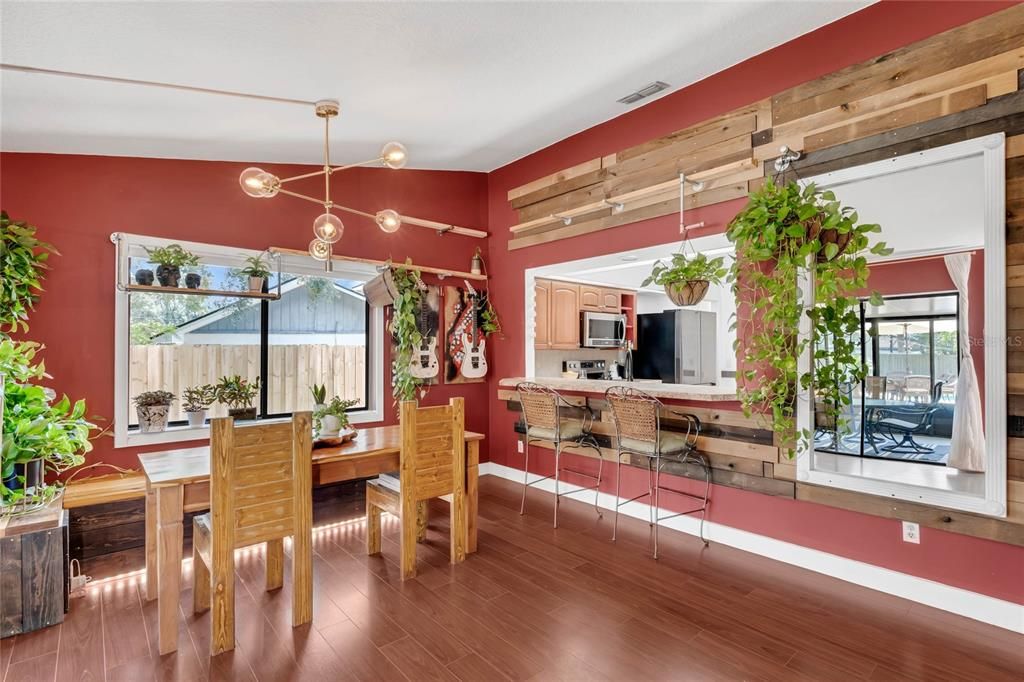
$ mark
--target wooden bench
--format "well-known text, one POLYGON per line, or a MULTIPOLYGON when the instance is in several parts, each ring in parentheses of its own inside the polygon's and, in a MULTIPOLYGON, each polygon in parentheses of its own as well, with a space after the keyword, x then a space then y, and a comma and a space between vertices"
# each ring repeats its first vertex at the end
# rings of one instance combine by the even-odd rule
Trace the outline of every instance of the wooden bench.
POLYGON ((145 498, 145 477, 141 471, 134 471, 126 474, 112 474, 71 480, 65 487, 63 507, 69 509, 84 507, 99 504, 145 498))

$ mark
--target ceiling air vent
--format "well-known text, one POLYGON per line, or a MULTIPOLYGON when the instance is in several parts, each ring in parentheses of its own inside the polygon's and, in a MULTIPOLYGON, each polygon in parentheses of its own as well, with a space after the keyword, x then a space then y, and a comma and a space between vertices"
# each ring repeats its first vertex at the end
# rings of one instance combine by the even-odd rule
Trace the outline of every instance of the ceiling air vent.
POLYGON ((632 104, 638 101, 653 95, 670 87, 667 83, 660 81, 656 81, 618 100, 619 103, 628 104, 632 104))

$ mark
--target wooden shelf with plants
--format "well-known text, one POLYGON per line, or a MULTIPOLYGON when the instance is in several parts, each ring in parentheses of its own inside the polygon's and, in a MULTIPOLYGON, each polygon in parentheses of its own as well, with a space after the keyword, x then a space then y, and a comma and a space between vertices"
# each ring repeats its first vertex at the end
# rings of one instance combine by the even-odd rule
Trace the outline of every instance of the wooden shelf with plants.
POLYGON ((221 296, 273 300, 278 300, 281 296, 277 293, 269 293, 235 290, 216 290, 200 288, 174 287, 169 287, 153 285, 128 284, 124 286, 124 290, 130 292, 160 293, 165 294, 211 296, 221 296))

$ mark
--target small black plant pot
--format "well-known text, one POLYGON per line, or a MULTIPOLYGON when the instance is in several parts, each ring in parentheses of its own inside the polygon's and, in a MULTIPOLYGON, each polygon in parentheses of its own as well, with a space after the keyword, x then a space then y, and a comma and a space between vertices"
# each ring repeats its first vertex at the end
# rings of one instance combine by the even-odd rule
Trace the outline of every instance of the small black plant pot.
POLYGON ((26 490, 34 488, 41 489, 44 483, 44 478, 45 470, 41 458, 24 463, 15 463, 13 474, 4 480, 4 485, 11 490, 26 490), (24 483, 20 478, 24 477, 24 483))
POLYGON ((161 286, 168 287, 178 287, 180 279, 180 267, 160 264, 156 271, 156 276, 161 286))
POLYGON ((137 284, 145 286, 152 286, 154 279, 154 274, 152 270, 146 269, 140 269, 135 272, 135 280, 137 284))
POLYGON ((250 407, 246 408, 236 408, 228 410, 228 416, 232 417, 239 420, 255 420, 257 415, 257 411, 256 407, 250 407))
POLYGON ((199 289, 201 282, 201 276, 196 273, 188 273, 185 277, 185 286, 190 289, 199 289))

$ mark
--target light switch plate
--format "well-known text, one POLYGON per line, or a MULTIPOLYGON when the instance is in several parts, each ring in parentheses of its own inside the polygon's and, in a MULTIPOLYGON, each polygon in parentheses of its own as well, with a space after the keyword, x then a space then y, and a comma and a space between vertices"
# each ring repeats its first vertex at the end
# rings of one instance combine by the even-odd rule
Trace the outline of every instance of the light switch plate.
POLYGON ((903 541, 909 543, 920 544, 920 529, 918 523, 903 521, 902 524, 902 533, 903 541))

